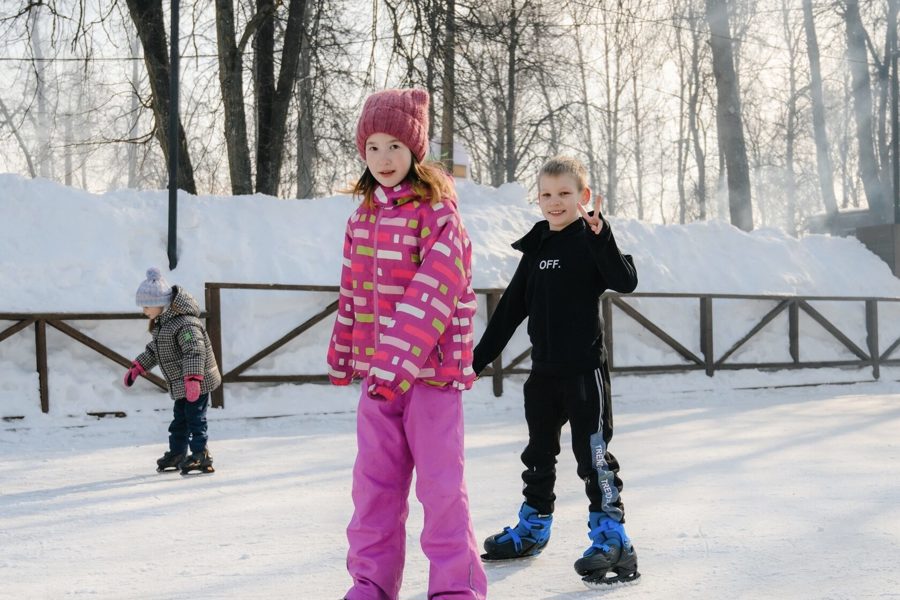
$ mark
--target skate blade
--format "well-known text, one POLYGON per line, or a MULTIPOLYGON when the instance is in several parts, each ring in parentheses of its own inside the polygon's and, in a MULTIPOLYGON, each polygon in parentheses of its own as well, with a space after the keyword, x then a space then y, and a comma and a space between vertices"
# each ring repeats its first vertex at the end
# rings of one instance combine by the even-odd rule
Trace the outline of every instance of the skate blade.
POLYGON ((175 472, 179 471, 179 467, 168 467, 166 468, 158 467, 157 470, 158 473, 175 472))
POLYGON ((540 551, 536 553, 522 556, 497 558, 485 553, 480 556, 482 562, 486 563, 497 564, 512 563, 532 560, 536 558, 540 555, 540 551))
POLYGON ((181 473, 182 476, 191 476, 198 475, 211 474, 215 472, 214 468, 210 466, 211 467, 193 469, 187 470, 182 470, 181 473))
POLYGON ((623 587, 630 587, 638 584, 640 581, 641 574, 637 571, 627 575, 616 575, 612 577, 598 576, 588 575, 582 578, 582 581, 587 588, 596 591, 607 591, 623 587))

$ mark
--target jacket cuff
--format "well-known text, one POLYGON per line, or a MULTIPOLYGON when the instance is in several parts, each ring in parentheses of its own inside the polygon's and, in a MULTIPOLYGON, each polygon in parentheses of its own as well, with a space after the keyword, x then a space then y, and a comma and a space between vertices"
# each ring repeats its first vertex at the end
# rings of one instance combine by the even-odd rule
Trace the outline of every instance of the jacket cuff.
POLYGON ((367 391, 370 398, 378 400, 393 401, 396 397, 396 391, 386 386, 373 383, 368 386, 367 391))
POLYGON ((341 386, 346 386, 352 384, 352 377, 336 377, 335 375, 329 374, 329 380, 332 385, 341 386))
POLYGON ((388 382, 376 376, 369 374, 366 379, 365 384, 368 396, 374 399, 393 401, 398 395, 397 387, 395 382, 388 382))

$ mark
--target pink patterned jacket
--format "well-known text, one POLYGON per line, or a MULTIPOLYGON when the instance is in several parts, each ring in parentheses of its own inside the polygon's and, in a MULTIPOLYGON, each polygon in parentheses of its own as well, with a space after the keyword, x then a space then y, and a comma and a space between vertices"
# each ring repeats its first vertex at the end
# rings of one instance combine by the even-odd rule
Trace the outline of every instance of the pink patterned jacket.
POLYGON ((374 196, 376 208, 360 206, 349 219, 345 237, 338 312, 327 356, 330 379, 335 385, 347 385, 355 377, 367 376, 366 384, 370 395, 391 399, 408 390, 417 378, 434 385, 451 385, 458 389, 470 389, 475 376, 472 366, 473 317, 476 309, 476 299, 471 283, 471 244, 460 218, 454 198, 433 203, 423 202, 405 182, 391 189, 377 188, 374 196))

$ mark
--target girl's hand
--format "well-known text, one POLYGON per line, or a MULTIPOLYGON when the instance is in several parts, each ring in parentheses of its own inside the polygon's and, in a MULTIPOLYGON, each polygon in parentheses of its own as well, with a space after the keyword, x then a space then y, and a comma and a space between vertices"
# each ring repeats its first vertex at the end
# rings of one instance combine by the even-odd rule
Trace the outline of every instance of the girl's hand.
POLYGON ((591 229, 595 234, 599 234, 602 230, 604 225, 602 218, 600 216, 600 208, 602 204, 602 196, 598 193, 594 193, 593 216, 590 215, 580 203, 577 206, 583 217, 591 229))

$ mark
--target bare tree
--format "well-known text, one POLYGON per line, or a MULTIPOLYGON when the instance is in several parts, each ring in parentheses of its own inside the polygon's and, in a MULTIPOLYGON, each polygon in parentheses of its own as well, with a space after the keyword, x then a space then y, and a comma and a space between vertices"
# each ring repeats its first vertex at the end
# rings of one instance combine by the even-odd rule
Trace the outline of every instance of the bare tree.
POLYGON ((688 197, 687 192, 688 158, 693 155, 693 167, 695 174, 692 197, 696 200, 698 218, 702 220, 707 218, 707 173, 705 143, 705 134, 702 127, 702 115, 704 92, 703 72, 706 59, 704 36, 706 32, 705 23, 702 13, 693 0, 688 0, 677 6, 673 15, 674 39, 678 59, 679 77, 679 129, 676 168, 676 179, 679 192, 679 212, 678 222, 685 223, 688 215, 688 197))
POLYGON ((21 127, 15 123, 10 112, 2 100, 0 98, 0 115, 4 120, 4 124, 8 126, 21 151, 31 178, 37 177, 37 172, 35 168, 30 149, 21 134, 21 127))
POLYGON ((300 68, 295 96, 296 118, 296 197, 306 199, 329 189, 337 182, 345 183, 344 172, 334 164, 329 165, 325 158, 330 157, 335 162, 342 161, 355 165, 353 158, 357 153, 352 133, 355 122, 353 107, 342 100, 362 87, 359 76, 351 69, 355 59, 347 50, 347 39, 353 39, 354 33, 340 24, 339 14, 343 9, 342 3, 332 0, 314 0, 304 20, 300 68))
POLYGON ((219 78, 224 109, 224 129, 232 193, 237 195, 253 193, 252 183, 251 160, 247 135, 246 114, 244 108, 243 62, 242 58, 247 41, 253 30, 248 28, 247 34, 242 37, 239 44, 236 38, 233 0, 216 0, 215 5, 219 71, 219 78))
POLYGON ((753 214, 751 202, 749 172, 743 128, 740 95, 734 67, 732 43, 729 25, 728 8, 725 0, 706 0, 707 18, 710 28, 710 43, 713 59, 713 67, 716 80, 718 95, 716 115, 721 151, 725 161, 729 194, 729 205, 732 224, 746 231, 753 230, 753 214))
POLYGON ((783 32, 788 54, 788 94, 786 106, 785 143, 784 178, 784 190, 786 197, 786 223, 788 234, 797 235, 797 195, 795 169, 795 147, 797 142, 799 123, 799 115, 798 102, 800 91, 798 90, 797 73, 800 39, 793 22, 788 0, 781 0, 783 32))
MULTIPOLYGON (((167 161, 169 152, 169 135, 167 126, 170 108, 169 101, 169 68, 168 47, 161 0, 127 0, 130 15, 142 44, 147 71, 152 92, 152 103, 155 120, 155 133, 167 161)), ((183 126, 179 121, 178 144, 178 168, 177 187, 192 194, 197 194, 192 163, 183 126)))
POLYGON ((889 209, 884 188, 878 172, 878 161, 875 154, 875 142, 873 130, 873 109, 871 83, 869 73, 866 46, 866 33, 861 20, 858 0, 845 0, 844 17, 846 27, 848 62, 852 82, 853 110, 856 126, 860 176, 870 210, 884 220, 888 218, 889 209))
POLYGON ((315 108, 313 70, 313 36, 320 23, 322 11, 321 2, 314 2, 312 9, 305 11, 301 29, 301 40, 299 70, 296 95, 298 108, 297 123, 297 156, 296 165, 297 189, 296 194, 298 198, 312 197, 315 192, 315 166, 318 157, 317 152, 315 125, 315 108))
POLYGON ((448 169, 452 171, 455 161, 454 151, 455 129, 456 81, 455 75, 456 67, 455 47, 456 43, 456 0, 446 0, 443 52, 442 93, 443 98, 442 107, 441 140, 441 157, 448 169))
POLYGON ((816 148, 816 156, 819 184, 826 213, 830 221, 838 210, 832 177, 832 168, 828 138, 826 127, 824 98, 818 42, 811 0, 803 0, 803 10, 807 52, 810 68, 810 93, 812 104, 813 129, 816 148))
POLYGON ((38 149, 36 158, 39 175, 46 178, 52 177, 52 162, 51 137, 54 127, 48 100, 47 63, 44 55, 41 13, 40 7, 36 6, 34 10, 29 11, 28 16, 31 32, 30 39, 34 61, 33 65, 35 77, 35 94, 37 110, 35 116, 38 149))
POLYGON ((605 197, 605 211, 609 214, 616 214, 619 202, 618 195, 620 140, 619 135, 623 120, 621 106, 630 78, 623 65, 628 41, 633 32, 629 26, 631 15, 620 11, 614 11, 604 20, 600 30, 602 43, 603 73, 603 86, 605 101, 601 115, 605 133, 606 158, 605 197))
POLYGON ((481 177, 482 169, 492 186, 516 180, 521 174, 530 170, 547 154, 546 131, 551 120, 569 107, 567 102, 550 109, 543 102, 542 87, 555 88, 565 71, 559 67, 566 62, 545 48, 537 49, 550 35, 550 25, 542 12, 542 6, 532 0, 493 0, 474 7, 460 19, 464 24, 460 29, 461 60, 456 71, 457 85, 466 90, 467 94, 458 94, 457 118, 459 124, 457 132, 466 142, 472 155, 474 172, 481 177))
POLYGON ((591 187, 596 191, 600 192, 600 183, 599 166, 595 151, 593 118, 591 112, 591 103, 587 77, 587 67, 583 49, 582 32, 582 27, 576 22, 574 37, 577 53, 580 90, 580 101, 582 112, 583 126, 585 138, 585 150, 588 160, 588 169, 591 187))
POLYGON ((288 112, 291 97, 297 78, 304 18, 310 0, 293 0, 288 4, 277 82, 275 76, 275 28, 277 7, 274 0, 257 0, 257 13, 261 15, 262 22, 254 37, 255 61, 254 91, 257 113, 257 142, 256 147, 257 169, 256 191, 277 196, 285 147, 284 146, 288 112))

